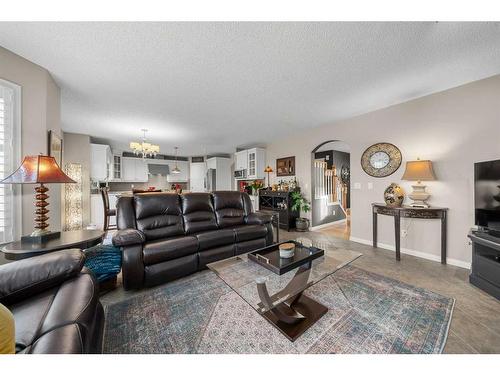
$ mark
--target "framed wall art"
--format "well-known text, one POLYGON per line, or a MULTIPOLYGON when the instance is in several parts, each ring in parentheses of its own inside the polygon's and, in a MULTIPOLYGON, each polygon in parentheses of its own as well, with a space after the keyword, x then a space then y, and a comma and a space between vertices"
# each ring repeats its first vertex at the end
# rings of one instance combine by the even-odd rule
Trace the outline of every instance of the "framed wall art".
POLYGON ((294 176, 295 174, 295 156, 290 156, 292 157, 288 157, 277 159, 276 162, 276 175, 277 177, 288 176, 294 176))
POLYGON ((48 133, 48 156, 50 156, 54 157, 58 165, 62 168, 62 160, 63 146, 63 142, 61 138, 58 134, 51 130, 48 133))

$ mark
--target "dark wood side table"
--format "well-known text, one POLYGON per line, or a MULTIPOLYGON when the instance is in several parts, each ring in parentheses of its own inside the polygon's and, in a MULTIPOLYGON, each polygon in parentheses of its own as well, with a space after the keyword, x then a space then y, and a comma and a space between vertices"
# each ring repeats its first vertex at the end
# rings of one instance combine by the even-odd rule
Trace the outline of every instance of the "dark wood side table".
POLYGON ((10 242, 1 247, 0 250, 4 255, 6 260, 14 261, 55 251, 71 248, 85 249, 99 244, 102 240, 104 236, 104 232, 100 230, 77 230, 75 231, 62 231, 59 238, 55 238, 41 244, 22 243, 21 241, 10 242))
POLYGON ((392 216, 394 217, 395 235, 396 261, 400 261, 400 221, 401 217, 405 218, 428 219, 441 219, 441 263, 446 265, 447 245, 447 214, 448 208, 434 207, 424 208, 420 208, 408 206, 394 207, 388 206, 383 203, 372 203, 373 223, 373 247, 377 247, 377 214, 392 216))

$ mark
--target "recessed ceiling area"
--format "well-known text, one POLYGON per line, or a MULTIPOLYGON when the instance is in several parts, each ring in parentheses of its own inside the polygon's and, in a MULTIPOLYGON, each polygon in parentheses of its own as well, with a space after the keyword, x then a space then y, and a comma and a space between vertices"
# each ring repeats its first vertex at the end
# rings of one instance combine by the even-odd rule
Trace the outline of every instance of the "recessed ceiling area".
POLYGON ((227 23, 137 22, 132 23, 0 22, 0 45, 47 69, 61 88, 62 126, 64 131, 89 134, 94 137, 111 140, 113 145, 126 148, 130 141, 141 139, 141 128, 147 128, 149 141, 160 145, 162 153, 173 153, 174 146, 180 146, 179 155, 192 155, 235 151, 236 147, 277 141, 289 133, 326 124, 443 90, 500 73, 500 23, 447 23, 425 22, 392 23, 378 22, 227 23))

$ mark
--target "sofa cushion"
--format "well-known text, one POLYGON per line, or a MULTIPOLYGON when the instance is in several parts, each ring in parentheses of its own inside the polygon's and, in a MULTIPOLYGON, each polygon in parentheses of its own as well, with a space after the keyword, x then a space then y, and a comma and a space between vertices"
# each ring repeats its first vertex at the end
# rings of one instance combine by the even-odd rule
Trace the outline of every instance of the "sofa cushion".
POLYGON ((242 193, 233 191, 222 191, 212 193, 214 200, 214 206, 216 214, 217 223, 220 228, 229 227, 244 224, 245 216, 245 212, 242 193))
POLYGON ((157 239, 183 235, 184 231, 180 201, 179 195, 174 193, 141 193, 134 195, 134 201, 137 229, 144 233, 148 241, 157 239))
POLYGON ((198 240, 192 236, 181 236, 183 237, 171 238, 163 240, 152 241, 145 244, 143 250, 143 261, 145 265, 152 265, 169 260, 178 258, 198 252, 198 240))
POLYGON ((185 230, 187 234, 198 233, 198 232, 217 229, 217 223, 210 193, 187 193, 182 195, 182 210, 184 221, 185 230))
POLYGON ((198 253, 192 254, 183 257, 152 265, 145 266, 144 271, 144 285, 149 287, 170 281, 188 275, 197 271, 198 267, 198 253))
POLYGON ((267 228, 262 225, 243 225, 232 228, 235 233, 235 237, 237 242, 241 242, 261 238, 266 237, 267 233, 267 228))
POLYGON ((199 244, 199 250, 201 251, 215 247, 231 244, 235 243, 235 232, 231 229, 220 229, 201 233, 195 235, 198 240, 199 244))
POLYGON ((235 244, 223 246, 204 251, 199 253, 199 262, 198 269, 204 269, 207 264, 214 262, 231 257, 235 255, 235 244))

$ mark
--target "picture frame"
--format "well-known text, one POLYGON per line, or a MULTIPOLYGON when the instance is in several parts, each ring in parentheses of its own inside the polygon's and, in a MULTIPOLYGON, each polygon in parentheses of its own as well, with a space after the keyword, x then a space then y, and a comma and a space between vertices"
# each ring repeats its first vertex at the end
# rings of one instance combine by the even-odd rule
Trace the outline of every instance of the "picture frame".
POLYGON ((289 156, 291 157, 287 157, 276 159, 276 176, 278 177, 289 176, 294 176, 295 174, 295 156, 289 156))
POLYGON ((54 157, 58 165, 62 168, 63 145, 63 143, 62 139, 58 134, 51 130, 49 130, 48 135, 48 156, 50 156, 54 157))

